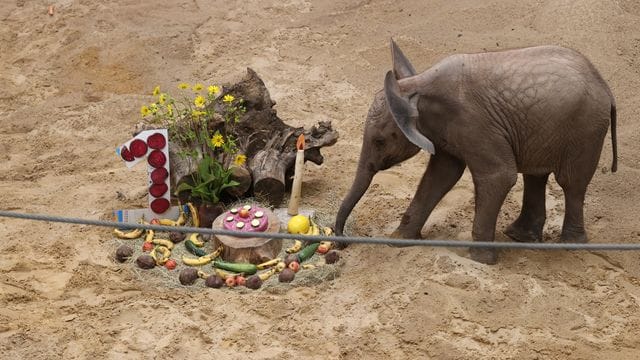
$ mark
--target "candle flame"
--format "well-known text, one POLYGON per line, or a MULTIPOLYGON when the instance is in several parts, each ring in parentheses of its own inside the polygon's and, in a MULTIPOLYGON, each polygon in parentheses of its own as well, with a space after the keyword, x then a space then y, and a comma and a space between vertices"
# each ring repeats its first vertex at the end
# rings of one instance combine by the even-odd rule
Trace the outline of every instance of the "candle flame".
POLYGON ((301 134, 298 138, 296 144, 297 151, 298 150, 304 150, 305 139, 304 134, 301 134))

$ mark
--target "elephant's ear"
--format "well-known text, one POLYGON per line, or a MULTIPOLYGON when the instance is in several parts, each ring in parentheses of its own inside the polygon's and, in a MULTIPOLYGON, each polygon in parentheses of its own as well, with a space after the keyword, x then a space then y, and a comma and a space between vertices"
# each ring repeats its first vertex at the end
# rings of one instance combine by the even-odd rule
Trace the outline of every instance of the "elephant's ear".
POLYGON ((400 79, 416 75, 416 72, 413 66, 406 57, 392 38, 391 41, 391 49, 393 65, 393 71, 396 79, 400 79))
POLYGON ((398 83, 392 71, 386 73, 384 87, 385 95, 388 106, 394 120, 402 132, 407 138, 411 142, 431 154, 435 154, 435 148, 432 142, 426 137, 418 131, 417 126, 418 114, 417 105, 418 95, 416 94, 408 98, 401 95, 398 83))

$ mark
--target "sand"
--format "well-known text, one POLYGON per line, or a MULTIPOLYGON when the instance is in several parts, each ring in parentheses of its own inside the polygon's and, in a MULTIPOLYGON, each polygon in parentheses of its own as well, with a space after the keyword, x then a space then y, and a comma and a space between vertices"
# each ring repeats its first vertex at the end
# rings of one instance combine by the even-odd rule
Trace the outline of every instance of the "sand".
MULTIPOLYGON (((337 145, 323 150, 326 160, 322 166, 306 165, 302 206, 315 209, 327 221, 332 220, 353 179, 368 106, 390 66, 388 42, 393 35, 419 72, 449 54, 545 44, 565 45, 587 54, 611 86, 618 102, 619 172, 611 174, 611 141, 607 136, 598 170, 587 193, 585 216, 590 241, 632 243, 640 241, 639 196, 640 150, 640 4, 634 0, 549 0, 530 2, 505 0, 285 1, 204 1, 58 0, 54 2, 6 0, 0 9, 0 209, 107 220, 111 210, 146 206, 145 167, 128 170, 114 154, 115 146, 127 140, 139 118, 139 109, 155 85, 171 90, 180 82, 228 83, 240 78, 250 66, 266 81, 280 117, 292 126, 307 126, 330 119, 341 136, 337 145), (46 14, 50 4, 55 6, 54 16, 46 14)), ((502 251, 498 265, 488 266, 471 261, 466 250, 355 245, 345 250, 338 277, 252 291, 222 290, 162 285, 143 276, 129 264, 118 264, 111 259, 116 245, 109 229, 0 218, 0 352, 4 358, 59 359, 137 359, 206 357, 224 359, 267 359, 291 357, 313 359, 499 358, 504 359, 636 359, 640 342, 640 266, 639 253, 502 251)), ((422 154, 379 175, 350 218, 347 229, 352 235, 390 235, 408 204, 428 159, 422 154)), ((473 213, 473 187, 468 172, 439 205, 423 229, 424 238, 469 240, 473 213)), ((557 243, 564 209, 561 189, 552 181, 548 191, 548 218, 543 241, 557 243)), ((508 241, 501 230, 517 216, 522 190, 521 178, 505 203, 498 222, 497 241, 508 241)))

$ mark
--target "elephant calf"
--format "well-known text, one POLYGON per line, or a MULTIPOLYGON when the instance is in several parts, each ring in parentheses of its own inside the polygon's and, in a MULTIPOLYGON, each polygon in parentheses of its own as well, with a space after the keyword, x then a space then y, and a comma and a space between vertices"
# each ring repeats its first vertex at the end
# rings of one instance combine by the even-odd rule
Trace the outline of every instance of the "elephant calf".
MULTIPOLYGON (((605 136, 610 123, 613 154, 612 173, 617 170, 616 107, 612 92, 592 64, 578 52, 557 46, 543 46, 496 52, 452 55, 446 58, 419 75, 392 39, 391 43, 393 70, 386 74, 383 90, 376 94, 365 123, 363 143, 355 179, 338 212, 335 226, 337 234, 342 234, 346 219, 369 186, 374 175, 413 156, 423 149, 432 155, 413 199, 392 236, 403 238, 420 238, 421 229, 435 206, 460 178, 465 168, 469 167, 475 190, 475 213, 472 235, 474 241, 494 241, 498 213, 507 194, 516 182, 518 173, 523 173, 524 194, 520 216, 504 232, 515 241, 540 241, 545 220, 545 189, 549 174, 553 173, 565 196, 565 213, 561 239, 566 242, 587 242, 583 220, 583 204, 587 187, 597 167, 605 136)), ((471 248, 471 259, 490 264, 497 262, 496 250, 471 248)))

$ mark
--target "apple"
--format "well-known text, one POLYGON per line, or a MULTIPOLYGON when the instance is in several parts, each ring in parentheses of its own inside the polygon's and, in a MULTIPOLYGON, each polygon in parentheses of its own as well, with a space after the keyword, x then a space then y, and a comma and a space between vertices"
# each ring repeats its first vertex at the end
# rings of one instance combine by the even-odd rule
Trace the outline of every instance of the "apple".
POLYGON ((150 242, 144 242, 142 248, 142 249, 144 252, 148 252, 154 249, 154 244, 150 242))
POLYGON ((165 262, 164 266, 169 270, 172 270, 176 268, 177 264, 177 262, 173 259, 169 259, 165 262))
POLYGON ((240 209, 238 213, 240 217, 244 218, 248 218, 250 214, 249 210, 242 208, 244 209, 240 209))
POLYGON ((300 267, 300 266, 299 262, 295 261, 289 263, 288 268, 292 270, 297 273, 299 271, 300 267))

